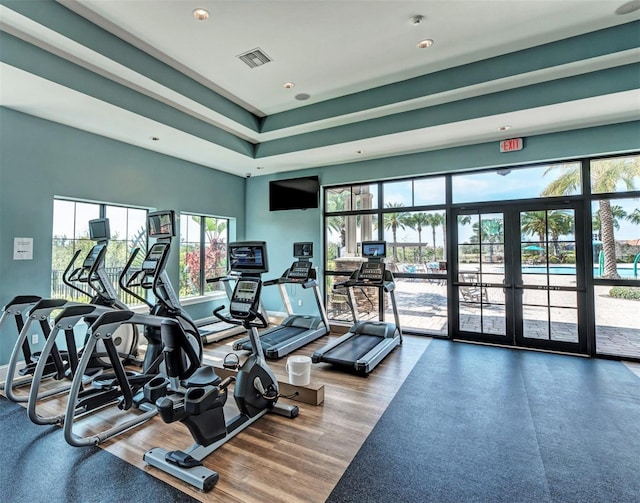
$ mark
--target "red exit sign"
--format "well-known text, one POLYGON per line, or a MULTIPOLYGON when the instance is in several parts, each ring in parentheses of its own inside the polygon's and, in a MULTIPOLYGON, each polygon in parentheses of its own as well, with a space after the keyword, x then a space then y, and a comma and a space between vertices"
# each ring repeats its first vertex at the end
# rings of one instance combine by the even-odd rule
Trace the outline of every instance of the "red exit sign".
POLYGON ((504 140, 500 142, 500 152, 505 152, 518 151, 523 149, 523 138, 514 138, 510 139, 504 140))

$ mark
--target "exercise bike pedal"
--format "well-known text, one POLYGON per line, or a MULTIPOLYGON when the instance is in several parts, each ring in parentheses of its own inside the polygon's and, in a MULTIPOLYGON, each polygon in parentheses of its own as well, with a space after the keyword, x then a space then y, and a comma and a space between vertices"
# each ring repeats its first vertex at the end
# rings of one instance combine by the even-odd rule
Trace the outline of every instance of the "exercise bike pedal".
POLYGON ((239 356, 235 353, 228 353, 225 357, 223 361, 223 368, 231 370, 238 370, 240 366, 239 360, 239 356))

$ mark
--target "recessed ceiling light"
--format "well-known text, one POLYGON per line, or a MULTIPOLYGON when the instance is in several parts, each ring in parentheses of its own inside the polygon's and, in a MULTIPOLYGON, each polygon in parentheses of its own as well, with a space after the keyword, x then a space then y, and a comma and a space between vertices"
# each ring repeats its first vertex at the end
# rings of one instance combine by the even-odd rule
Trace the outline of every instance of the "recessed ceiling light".
POLYGON ((306 93, 300 93, 296 95, 295 94, 295 99, 301 101, 302 101, 306 100, 310 98, 310 95, 306 93))
POLYGON ((257 166, 256 169, 258 170, 262 170, 265 168, 262 166, 257 166))
POLYGON ((206 9, 202 8, 197 8, 193 11, 193 15, 196 20, 201 21, 207 20, 209 17, 209 13, 206 9))
POLYGON ((418 25, 424 20, 424 16, 420 15, 415 15, 410 18, 410 22, 413 26, 417 26, 418 25))
POLYGON ((155 136, 151 137, 151 140, 154 141, 159 141, 160 139, 159 137, 155 136))
POLYGON ((640 10, 640 0, 633 0, 623 4, 615 10, 615 13, 619 15, 624 15, 629 14, 638 10, 640 10))
POLYGON ((431 39, 425 39, 421 41, 417 44, 418 49, 419 48, 422 49, 430 47, 434 44, 434 41, 431 39))
POLYGON ((283 85, 284 88, 286 89, 290 89, 294 87, 295 87, 295 83, 291 82, 285 82, 283 85))
POLYGON ((500 127, 499 126, 499 131, 506 131, 510 129, 511 129, 512 126, 508 125, 504 125, 500 127))
POLYGON ((360 155, 364 154, 364 150, 358 150, 355 152, 359 155, 360 155))

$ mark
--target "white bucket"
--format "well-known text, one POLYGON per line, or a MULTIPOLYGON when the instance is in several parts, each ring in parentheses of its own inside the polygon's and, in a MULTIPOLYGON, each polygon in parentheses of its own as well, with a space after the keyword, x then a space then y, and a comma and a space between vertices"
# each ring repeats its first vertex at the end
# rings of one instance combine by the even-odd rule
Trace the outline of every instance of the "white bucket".
POLYGON ((290 356, 287 360, 285 368, 289 374, 289 380, 290 384, 298 386, 305 386, 309 384, 310 380, 311 358, 307 356, 290 356))

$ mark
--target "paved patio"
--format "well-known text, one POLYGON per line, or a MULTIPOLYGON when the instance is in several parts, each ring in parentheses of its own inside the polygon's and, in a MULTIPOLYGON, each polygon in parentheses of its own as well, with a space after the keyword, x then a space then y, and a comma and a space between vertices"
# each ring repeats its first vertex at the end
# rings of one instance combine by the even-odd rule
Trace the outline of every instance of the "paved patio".
MULTIPOLYGON (((640 301, 612 298, 608 294, 611 287, 597 286, 595 291, 596 333, 597 353, 626 357, 640 358, 640 317, 635 314, 640 307, 640 301)), ((405 279, 396 279, 396 298, 402 327, 420 330, 433 334, 447 335, 447 308, 446 285, 436 281, 405 279)), ((527 337, 534 338, 576 342, 578 337, 576 322, 576 296, 574 292, 552 291, 552 304, 556 306, 569 306, 564 308, 552 308, 550 330, 545 309, 525 305, 525 333, 527 337)), ((501 288, 488 288, 488 304, 467 302, 461 304, 461 325, 465 330, 498 334, 504 334, 506 329, 504 325, 504 295, 501 288)), ((524 300, 526 304, 545 304, 547 291, 543 290, 526 290, 524 300)), ((351 321, 350 311, 343 305, 339 311, 329 306, 331 318, 351 321)), ((394 315, 389 307, 385 315, 390 320, 394 315)), ((375 318, 377 313, 365 313, 363 317, 375 318)), ((566 278, 554 278, 555 282, 572 281, 566 278)))

